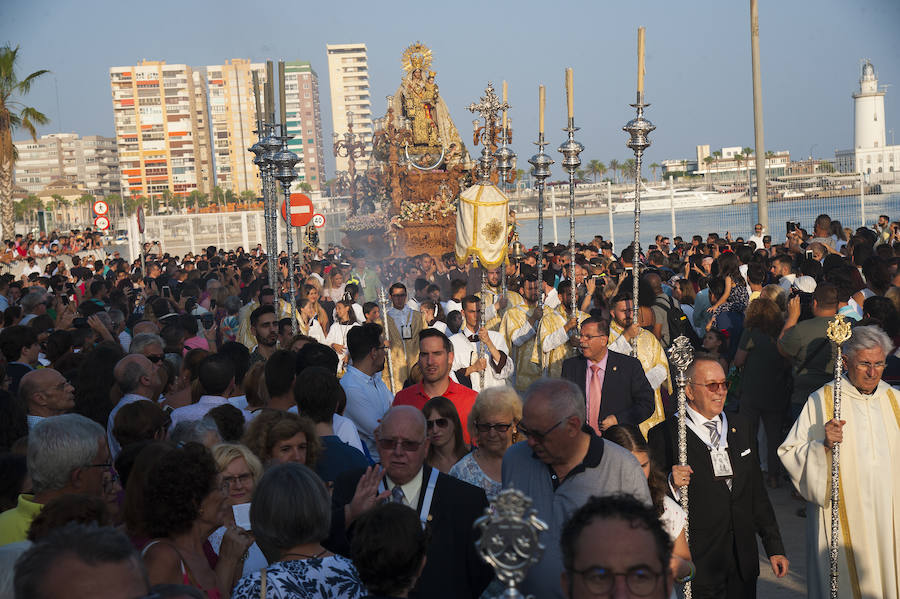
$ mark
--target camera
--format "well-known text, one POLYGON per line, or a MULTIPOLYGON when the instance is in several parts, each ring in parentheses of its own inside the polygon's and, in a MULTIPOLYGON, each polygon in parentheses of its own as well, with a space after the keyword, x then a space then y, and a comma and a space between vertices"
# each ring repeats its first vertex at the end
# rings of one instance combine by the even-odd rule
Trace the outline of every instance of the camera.
POLYGON ((787 221, 786 224, 786 233, 789 233, 798 230, 800 227, 798 222, 792 221, 787 221))

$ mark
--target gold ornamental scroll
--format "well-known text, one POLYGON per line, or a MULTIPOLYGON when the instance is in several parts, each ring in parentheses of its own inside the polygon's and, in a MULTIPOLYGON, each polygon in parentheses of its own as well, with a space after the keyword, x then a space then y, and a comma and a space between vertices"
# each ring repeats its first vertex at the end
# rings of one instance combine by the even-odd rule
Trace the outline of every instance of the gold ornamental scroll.
POLYGON ((507 223, 509 198, 493 184, 475 184, 460 194, 457 216, 455 253, 457 261, 462 266, 470 256, 475 256, 480 264, 487 269, 496 268, 505 262, 507 251, 507 223))

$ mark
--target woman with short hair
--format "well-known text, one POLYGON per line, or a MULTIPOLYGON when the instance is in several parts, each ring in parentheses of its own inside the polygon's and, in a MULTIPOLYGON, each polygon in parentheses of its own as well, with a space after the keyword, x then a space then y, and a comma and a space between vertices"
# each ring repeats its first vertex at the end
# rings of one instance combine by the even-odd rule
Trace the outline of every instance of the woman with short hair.
POLYGON ((258 458, 265 467, 286 462, 294 462, 314 467, 320 451, 320 443, 315 431, 315 427, 311 420, 293 413, 270 409, 265 409, 260 411, 248 427, 244 435, 243 442, 258 458))
POLYGON ((468 432, 475 448, 451 468, 449 474, 459 479, 484 489, 489 501, 494 501, 502 488, 501 468, 503 456, 510 445, 517 440, 518 435, 516 426, 522 417, 522 403, 517 392, 512 387, 502 386, 485 389, 479 393, 468 417, 468 432))
POLYGON ((321 543, 329 534, 331 519, 331 501, 329 493, 321 479, 308 467, 293 463, 274 465, 264 475, 256 487, 250 513, 253 535, 271 565, 243 577, 235 587, 231 599, 250 599, 284 597, 336 599, 360 599, 367 594, 352 562, 345 557, 332 554, 322 547, 321 543))
MULTIPOLYGON (((224 524, 209 536, 210 543, 217 556, 228 526, 235 525, 235 506, 250 504, 255 486, 263 474, 263 466, 257 457, 245 446, 234 443, 223 443, 212 447, 212 454, 217 466, 219 484, 226 497, 225 502, 226 509, 224 524)), ((268 562, 255 541, 250 547, 244 560, 242 577, 267 566, 268 562)))

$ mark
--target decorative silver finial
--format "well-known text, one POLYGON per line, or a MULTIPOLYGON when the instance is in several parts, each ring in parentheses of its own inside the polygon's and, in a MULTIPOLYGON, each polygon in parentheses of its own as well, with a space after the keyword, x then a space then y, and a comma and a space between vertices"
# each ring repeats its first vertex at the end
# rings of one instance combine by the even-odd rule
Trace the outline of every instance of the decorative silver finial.
POLYGON ((507 587, 502 596, 506 599, 525 599, 517 587, 524 579, 529 568, 540 560, 545 548, 540 541, 540 534, 548 529, 548 525, 538 518, 530 498, 517 489, 505 489, 485 511, 485 515, 475 521, 475 526, 481 530, 481 537, 476 543, 476 548, 483 559, 493 567, 498 579, 507 587))
MULTIPOLYGON (((497 124, 497 116, 498 112, 509 109, 509 104, 502 101, 495 93, 492 82, 488 82, 485 92, 478 103, 471 103, 466 109, 473 113, 479 113, 485 122, 481 130, 482 152, 479 161, 478 174, 480 183, 488 183, 494 159, 490 149, 497 124)), ((477 120, 473 124, 478 134, 478 124, 477 120)))

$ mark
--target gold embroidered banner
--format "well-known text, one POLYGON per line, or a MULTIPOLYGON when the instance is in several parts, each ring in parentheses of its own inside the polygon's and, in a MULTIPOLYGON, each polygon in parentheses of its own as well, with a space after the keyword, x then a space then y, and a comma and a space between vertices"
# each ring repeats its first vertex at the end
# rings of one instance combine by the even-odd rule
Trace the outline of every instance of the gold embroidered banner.
POLYGON ((483 267, 490 269, 500 266, 506 260, 507 241, 508 197, 493 184, 484 185, 477 184, 461 192, 457 214, 456 237, 456 259, 459 264, 463 265, 469 256, 475 256, 483 267))

